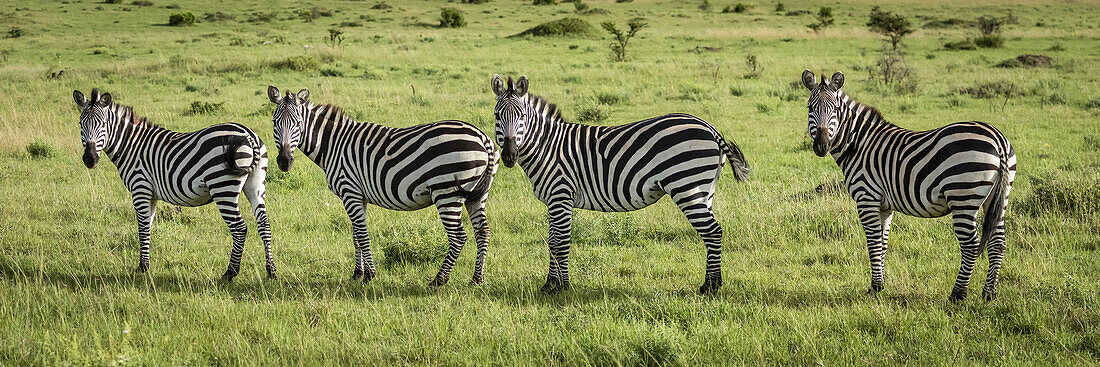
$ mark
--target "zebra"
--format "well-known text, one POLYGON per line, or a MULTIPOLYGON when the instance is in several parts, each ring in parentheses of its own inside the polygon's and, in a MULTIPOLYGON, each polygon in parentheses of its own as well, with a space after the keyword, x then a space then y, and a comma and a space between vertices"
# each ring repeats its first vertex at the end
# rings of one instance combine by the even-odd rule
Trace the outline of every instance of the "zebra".
POLYGON ((437 287, 445 284, 467 238, 462 222, 462 207, 466 208, 473 228, 477 250, 474 273, 471 284, 481 283, 489 244, 490 230, 485 210, 489 189, 496 171, 499 154, 488 136, 477 128, 463 121, 447 120, 403 128, 394 128, 372 123, 355 121, 335 105, 316 105, 310 100, 307 88, 295 93, 288 91, 283 96, 275 86, 268 86, 269 100, 276 105, 273 117, 274 138, 279 150, 276 163, 283 172, 292 169, 294 151, 299 150, 325 172, 329 189, 340 198, 352 223, 355 260, 352 278, 369 282, 376 274, 366 222, 366 205, 371 204, 391 210, 410 211, 422 209, 432 205, 436 207, 449 241, 449 249, 435 278, 429 283, 429 287, 437 287))
POLYGON ((116 165, 123 183, 130 192, 136 213, 140 248, 138 272, 144 273, 149 269, 150 253, 150 231, 158 200, 179 206, 194 207, 215 203, 232 236, 233 242, 228 268, 221 279, 230 281, 239 274, 240 262, 248 228, 241 216, 238 201, 239 194, 243 191, 252 207, 257 223, 257 228, 265 249, 268 279, 276 278, 276 268, 271 247, 271 233, 265 206, 265 182, 267 166, 266 148, 256 133, 244 126, 234 123, 219 124, 189 133, 176 132, 151 123, 135 114, 132 107, 113 103, 111 94, 93 89, 88 99, 78 89, 73 92, 74 101, 81 109, 79 120, 84 151, 82 159, 88 169, 96 168, 101 151, 116 165))
POLYGON ((811 93, 808 103, 808 133, 813 142, 813 151, 820 157, 830 154, 844 173, 847 189, 856 202, 857 210, 866 237, 871 267, 871 286, 867 293, 877 293, 884 288, 884 260, 893 212, 924 218, 952 215, 955 234, 960 244, 962 258, 959 272, 949 299, 957 303, 965 298, 975 262, 984 249, 988 250, 989 270, 982 296, 987 300, 994 300, 1005 249, 1004 215, 1016 167, 1015 153, 1005 136, 993 126, 980 121, 958 122, 928 131, 912 131, 887 122, 878 110, 852 98, 842 91, 845 76, 839 71, 827 80, 823 73, 817 83, 813 71, 804 70, 801 82, 811 93), (983 205, 985 214, 979 239, 977 216, 983 205))
POLYGON ((624 212, 642 209, 669 195, 701 237, 706 249, 705 281, 698 291, 703 294, 713 293, 722 286, 721 263, 722 228, 712 213, 712 201, 720 174, 726 161, 731 164, 734 177, 741 182, 747 179, 750 169, 739 147, 723 138, 714 127, 702 119, 686 114, 668 114, 620 126, 593 126, 566 122, 555 104, 541 97, 528 93, 529 81, 524 75, 514 82, 510 76, 506 84, 500 75, 494 74, 491 85, 497 100, 494 110, 496 139, 502 150, 502 161, 507 168, 519 164, 531 182, 535 196, 547 206, 549 218, 549 271, 541 292, 555 293, 569 288, 568 257, 570 250, 572 212, 575 208, 606 212, 624 212))

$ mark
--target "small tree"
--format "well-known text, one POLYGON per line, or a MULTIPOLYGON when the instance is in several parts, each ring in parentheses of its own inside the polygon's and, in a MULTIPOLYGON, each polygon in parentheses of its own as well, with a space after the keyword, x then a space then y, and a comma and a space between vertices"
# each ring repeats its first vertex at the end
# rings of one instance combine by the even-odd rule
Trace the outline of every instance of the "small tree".
POLYGON ((574 0, 574 3, 575 11, 579 13, 587 10, 590 8, 588 4, 584 3, 583 0, 574 0))
POLYGON ((834 19, 831 7, 821 7, 816 17, 816 22, 808 25, 816 34, 834 23, 834 19))
POLYGON ((337 47, 341 44, 343 39, 344 39, 342 30, 338 28, 333 28, 328 30, 329 34, 328 40, 329 44, 333 47, 337 47))
POLYGON ((451 8, 444 8, 441 10, 440 21, 440 27, 445 28, 457 28, 465 26, 467 24, 462 14, 458 10, 451 8))
POLYGON ((874 6, 871 11, 867 25, 872 31, 888 37, 893 50, 897 50, 902 38, 914 31, 910 22, 901 15, 881 10, 879 6, 874 6))
POLYGON ((626 61, 626 48, 631 38, 639 31, 648 24, 639 18, 635 18, 628 22, 629 29, 625 33, 616 28, 615 24, 611 22, 605 22, 600 25, 614 37, 614 42, 610 46, 613 61, 626 61))
POLYGON ((976 46, 987 48, 998 48, 1003 47, 1004 39, 1000 34, 1002 26, 1012 21, 1014 17, 1010 15, 1009 17, 990 17, 982 16, 977 19, 977 25, 981 34, 975 41, 976 46))

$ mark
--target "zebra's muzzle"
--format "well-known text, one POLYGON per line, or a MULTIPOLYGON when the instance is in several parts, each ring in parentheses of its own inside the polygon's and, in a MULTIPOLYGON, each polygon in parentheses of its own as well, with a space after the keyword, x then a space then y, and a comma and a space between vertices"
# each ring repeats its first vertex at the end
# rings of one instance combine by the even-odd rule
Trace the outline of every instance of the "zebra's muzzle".
POLYGON ((823 132, 819 132, 815 138, 812 145, 814 153, 819 157, 823 157, 828 154, 829 148, 829 140, 827 134, 823 132))
POLYGON ((85 149, 82 158, 83 162, 87 168, 91 169, 96 167, 98 163, 99 157, 98 153, 95 148, 95 142, 85 144, 85 149))
POLYGON ((289 154, 287 149, 280 149, 279 153, 276 159, 279 169, 287 173, 291 168, 293 163, 293 157, 289 154))
POLYGON ((505 166, 510 168, 514 166, 517 160, 518 152, 516 140, 513 136, 509 138, 505 138, 505 142, 501 150, 501 161, 505 166))

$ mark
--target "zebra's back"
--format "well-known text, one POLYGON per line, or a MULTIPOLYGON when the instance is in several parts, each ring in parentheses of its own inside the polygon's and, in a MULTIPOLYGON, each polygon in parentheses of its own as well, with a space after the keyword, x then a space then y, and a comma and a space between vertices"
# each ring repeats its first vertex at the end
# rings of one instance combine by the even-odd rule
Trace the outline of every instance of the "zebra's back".
POLYGON ((458 120, 446 120, 404 128, 385 128, 384 132, 373 131, 380 125, 355 125, 345 146, 339 149, 341 158, 336 159, 336 164, 326 168, 330 186, 338 196, 342 186, 351 185, 353 190, 361 192, 368 203, 395 210, 416 210, 430 206, 439 195, 470 195, 469 191, 477 185, 486 173, 491 162, 495 162, 495 150, 489 137, 473 125, 458 120))

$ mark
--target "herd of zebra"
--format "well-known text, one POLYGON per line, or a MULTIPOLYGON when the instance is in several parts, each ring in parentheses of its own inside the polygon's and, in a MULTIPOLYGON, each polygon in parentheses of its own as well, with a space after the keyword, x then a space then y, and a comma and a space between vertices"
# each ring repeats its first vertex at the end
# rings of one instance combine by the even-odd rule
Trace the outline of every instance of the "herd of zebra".
MULTIPOLYGON (((482 282, 490 235, 485 204, 500 161, 507 167, 521 166, 532 185, 535 197, 547 206, 549 265, 543 292, 555 293, 570 287, 568 271, 573 210, 577 208, 607 212, 642 210, 668 194, 702 239, 706 251, 705 274, 699 293, 713 293, 721 287, 722 227, 714 217, 712 202, 720 175, 727 162, 738 182, 748 179, 750 168, 740 148, 704 120, 687 114, 669 114, 618 126, 595 126, 566 122, 555 104, 528 92, 528 79, 524 76, 515 80, 494 75, 490 84, 495 95, 495 141, 473 125, 455 119, 402 128, 355 121, 336 106, 312 103, 306 88, 296 93, 268 87, 268 97, 275 106, 272 118, 279 170, 290 171, 297 149, 325 172, 329 189, 340 198, 352 223, 354 252, 353 279, 371 280, 376 274, 366 222, 367 204, 394 210, 410 211, 436 206, 450 246, 431 287, 445 285, 467 238, 462 222, 462 208, 467 209, 477 246, 473 283, 482 282)), ((801 82, 809 90, 808 131, 816 156, 831 155, 842 170, 865 232, 871 268, 871 293, 883 290, 885 257, 893 212, 927 218, 951 215, 963 258, 950 300, 964 300, 975 263, 982 252, 988 251, 989 270, 982 296, 993 300, 1005 249, 1004 209, 1015 173, 1015 155, 1007 139, 995 128, 983 122, 960 122, 929 131, 913 131, 888 123, 877 110, 843 93, 844 76, 838 71, 830 79, 805 70, 801 82), (979 237, 978 212, 985 208, 979 237)), ((150 123, 136 115, 131 107, 115 104, 110 95, 94 89, 88 97, 74 90, 74 101, 81 107, 80 121, 85 166, 95 168, 101 152, 112 160, 131 195, 137 218, 140 249, 138 272, 149 268, 150 230, 158 200, 181 206, 199 206, 215 202, 230 231, 234 243, 223 279, 229 281, 238 274, 247 228, 239 212, 238 197, 242 190, 252 207, 265 250, 268 278, 277 276, 264 198, 268 151, 256 133, 239 124, 226 123, 183 134, 150 123)))

